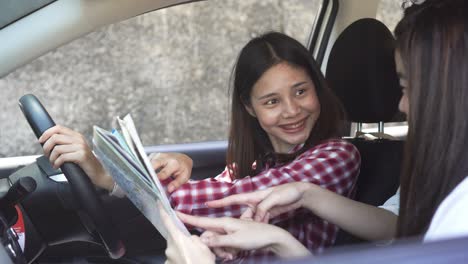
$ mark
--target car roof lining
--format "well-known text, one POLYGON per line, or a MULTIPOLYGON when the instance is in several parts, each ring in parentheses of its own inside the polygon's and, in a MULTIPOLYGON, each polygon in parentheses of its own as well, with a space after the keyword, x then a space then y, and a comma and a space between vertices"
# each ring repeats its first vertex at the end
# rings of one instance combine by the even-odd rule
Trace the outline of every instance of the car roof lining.
POLYGON ((54 1, 40 9, 22 18, 17 20, 0 30, 0 40, 5 39, 9 41, 0 41, 0 57, 10 63, 0 64, 0 78, 6 75, 21 66, 52 50, 104 26, 131 18, 155 10, 184 3, 195 2, 190 0, 101 0, 97 1, 81 0, 64 0, 60 1, 54 1))
POLYGON ((27 0, 4 0, 0 2, 0 29, 5 27, 19 19, 30 14, 57 0, 37 0, 33 1, 27 0))

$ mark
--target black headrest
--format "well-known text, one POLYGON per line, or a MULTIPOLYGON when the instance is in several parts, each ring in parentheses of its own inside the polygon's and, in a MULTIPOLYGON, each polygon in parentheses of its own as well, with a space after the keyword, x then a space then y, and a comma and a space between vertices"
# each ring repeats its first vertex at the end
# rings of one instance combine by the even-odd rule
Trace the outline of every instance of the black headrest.
POLYGON ((374 19, 366 18, 357 21, 346 28, 337 39, 330 53, 326 73, 326 77, 330 85, 344 105, 350 121, 368 123, 381 122, 389 122, 398 112, 398 105, 401 93, 395 67, 394 56, 394 37, 384 24, 374 19))

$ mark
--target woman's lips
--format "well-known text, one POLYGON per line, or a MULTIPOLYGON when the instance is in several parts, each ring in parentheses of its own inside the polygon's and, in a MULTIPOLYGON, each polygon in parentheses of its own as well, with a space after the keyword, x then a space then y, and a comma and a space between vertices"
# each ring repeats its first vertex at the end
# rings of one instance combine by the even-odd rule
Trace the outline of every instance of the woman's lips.
POLYGON ((306 118, 303 119, 295 123, 288 124, 284 125, 280 125, 281 128, 287 133, 296 133, 303 130, 305 128, 306 118))

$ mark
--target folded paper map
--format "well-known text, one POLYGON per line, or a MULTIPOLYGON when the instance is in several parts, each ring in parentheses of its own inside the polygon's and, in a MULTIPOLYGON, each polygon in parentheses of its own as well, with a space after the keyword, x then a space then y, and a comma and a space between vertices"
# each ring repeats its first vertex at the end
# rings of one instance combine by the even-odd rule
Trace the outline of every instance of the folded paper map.
POLYGON ((124 119, 116 118, 119 128, 114 129, 110 132, 96 126, 94 126, 93 141, 94 151, 106 170, 113 178, 119 187, 125 192, 127 196, 149 221, 154 225, 164 238, 168 238, 168 232, 161 219, 160 210, 165 210, 168 215, 179 229, 186 234, 190 234, 183 224, 178 218, 171 206, 165 191, 158 178, 145 152, 131 116, 127 115, 124 119))

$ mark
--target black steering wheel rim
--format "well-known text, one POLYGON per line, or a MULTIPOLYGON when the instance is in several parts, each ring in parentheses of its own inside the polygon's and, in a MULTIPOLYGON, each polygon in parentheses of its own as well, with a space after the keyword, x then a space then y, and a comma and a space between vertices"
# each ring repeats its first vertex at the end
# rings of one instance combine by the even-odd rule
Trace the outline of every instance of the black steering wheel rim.
MULTIPOLYGON (((77 165, 73 163, 64 163, 60 168, 67 179, 71 189, 80 206, 89 217, 95 226, 95 230, 99 236, 110 257, 114 259, 122 257, 125 253, 125 247, 118 235, 117 229, 104 209, 102 202, 89 178, 83 170, 77 165)), ((48 128, 55 126, 55 123, 50 116, 37 97, 31 94, 27 94, 20 98, 19 103, 21 109, 33 131, 38 139, 48 128)))

